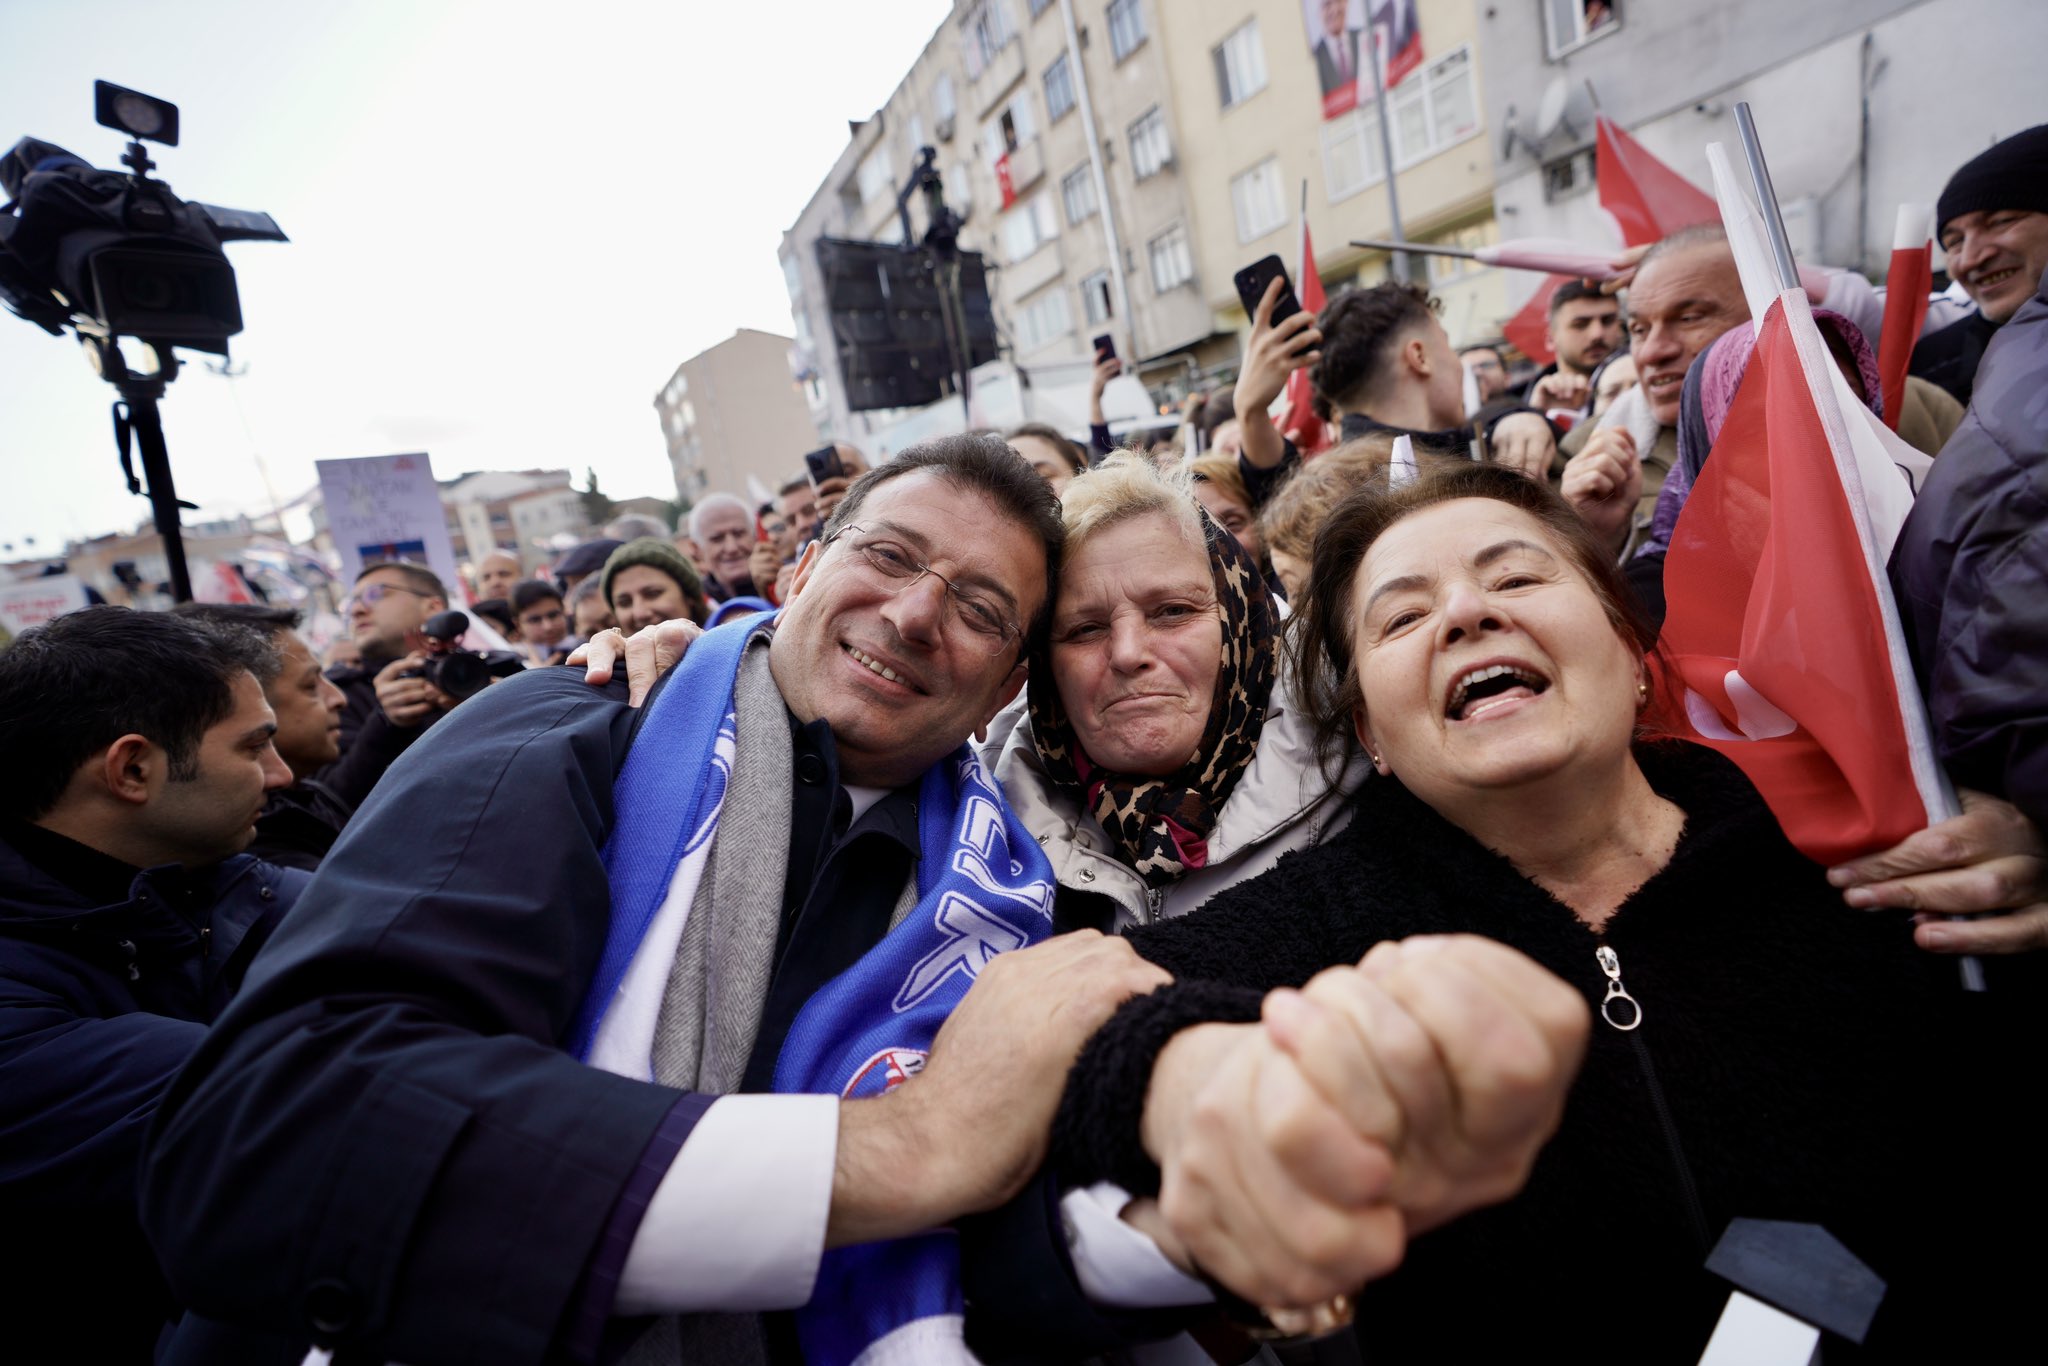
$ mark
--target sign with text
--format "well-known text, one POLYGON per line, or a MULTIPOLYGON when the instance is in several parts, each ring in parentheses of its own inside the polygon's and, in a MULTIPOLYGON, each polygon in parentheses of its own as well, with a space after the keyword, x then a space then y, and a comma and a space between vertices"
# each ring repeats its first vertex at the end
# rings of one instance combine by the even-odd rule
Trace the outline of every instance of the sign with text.
POLYGON ((88 600, 83 582, 74 575, 68 574, 0 584, 0 625, 9 635, 15 635, 65 613, 85 607, 88 600))
POLYGON ((352 584, 364 565, 384 560, 421 564, 438 574, 458 602, 461 598, 460 581, 444 510, 427 453, 316 461, 329 532, 342 561, 342 583, 352 584))

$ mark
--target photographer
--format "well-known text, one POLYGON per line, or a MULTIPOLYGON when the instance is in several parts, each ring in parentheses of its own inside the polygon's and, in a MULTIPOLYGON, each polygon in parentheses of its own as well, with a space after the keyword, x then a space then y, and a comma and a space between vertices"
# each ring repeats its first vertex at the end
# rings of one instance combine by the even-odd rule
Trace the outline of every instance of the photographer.
POLYGON ((341 715, 340 758, 313 775, 357 804, 391 762, 456 701, 416 676, 424 660, 422 627, 429 617, 448 608, 447 591, 434 572, 417 565, 385 561, 364 567, 343 606, 360 659, 356 664, 331 667, 326 675, 347 700, 341 715))

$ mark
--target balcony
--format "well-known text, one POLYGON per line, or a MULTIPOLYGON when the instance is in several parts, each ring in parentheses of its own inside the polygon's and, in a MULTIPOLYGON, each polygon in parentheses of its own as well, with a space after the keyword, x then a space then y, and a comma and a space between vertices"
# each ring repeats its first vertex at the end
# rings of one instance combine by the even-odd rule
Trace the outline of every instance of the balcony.
POLYGON ((1012 191, 1016 197, 1023 198, 1030 188, 1043 178, 1045 167, 1043 139, 1033 138, 1008 153, 1008 168, 1012 191))

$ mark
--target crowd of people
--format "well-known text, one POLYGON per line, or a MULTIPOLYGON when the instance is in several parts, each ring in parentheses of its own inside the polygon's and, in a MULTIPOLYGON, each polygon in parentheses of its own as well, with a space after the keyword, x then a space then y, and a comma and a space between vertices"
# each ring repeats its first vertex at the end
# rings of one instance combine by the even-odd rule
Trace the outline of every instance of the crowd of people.
POLYGON ((1953 287, 1930 314, 1904 394, 1882 391, 1873 290, 1859 275, 1813 271, 1805 286, 1846 384, 1930 461, 1891 567, 1908 646, 1962 814, 1831 868, 1801 855, 1741 769, 1679 738, 1660 648, 1664 556, 1756 348, 1734 252, 1718 227, 1690 227, 1626 258, 1617 283, 1563 285, 1548 303, 1555 362, 1515 387, 1500 347, 1456 351, 1423 290, 1387 282, 1273 322, 1278 283, 1256 309, 1234 392, 1202 401, 1167 450, 1117 450, 1099 408, 1117 359, 1098 356, 1087 440, 1044 426, 944 436, 874 464, 845 443, 762 506, 713 493, 677 528, 626 517, 530 578, 514 554, 487 555, 465 597, 418 564, 368 564, 350 587, 346 654, 321 662, 284 607, 83 608, 24 634, 0 656, 0 756, 17 776, 0 823, 0 1340, 9 1359, 120 1363, 497 1362, 1437 1361, 1591 1349, 1651 1361, 1699 1359, 1731 1291, 1707 1261, 1737 1221, 1816 1224, 1884 1284, 1857 1328, 1827 1317, 1826 1360, 2003 1359, 2032 1339, 2026 1242, 2048 1195, 2024 1146, 2048 907, 2048 629, 2040 507, 2048 361, 2048 125, 2004 141, 1955 172, 1936 215, 1953 287), (1305 456, 1273 410, 1304 368, 1336 444, 1305 456), (1989 991, 1960 991, 1953 961, 1987 958, 1989 991), (511 648, 472 655, 458 643, 476 620, 511 648))

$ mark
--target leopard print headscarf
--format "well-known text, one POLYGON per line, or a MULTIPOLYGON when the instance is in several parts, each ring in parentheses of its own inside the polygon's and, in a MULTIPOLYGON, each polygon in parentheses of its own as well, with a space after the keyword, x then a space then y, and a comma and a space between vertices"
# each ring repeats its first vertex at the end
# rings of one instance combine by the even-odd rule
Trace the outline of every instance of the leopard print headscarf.
POLYGON ((1054 683, 1048 643, 1033 656, 1028 677, 1028 702, 1037 752, 1050 778, 1063 789, 1078 791, 1111 838, 1116 855, 1156 889, 1207 863, 1207 841, 1224 803, 1255 755, 1275 677, 1277 622, 1273 604, 1254 559, 1198 505, 1215 591, 1222 609, 1222 652, 1206 730, 1191 762, 1165 778, 1125 775, 1099 768, 1083 753, 1054 683))

